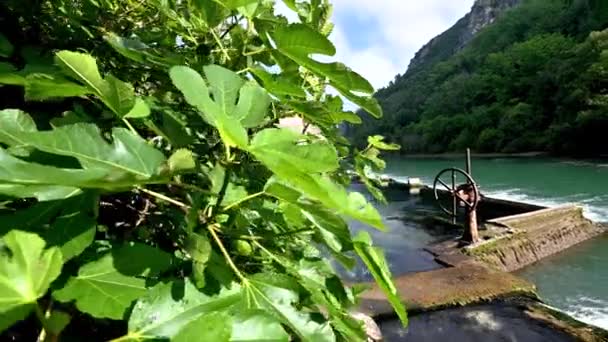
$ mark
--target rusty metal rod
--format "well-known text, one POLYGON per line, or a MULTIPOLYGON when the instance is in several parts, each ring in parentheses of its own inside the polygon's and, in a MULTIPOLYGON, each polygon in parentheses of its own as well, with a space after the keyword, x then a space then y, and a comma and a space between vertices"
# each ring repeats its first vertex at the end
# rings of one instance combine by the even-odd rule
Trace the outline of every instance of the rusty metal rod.
POLYGON ((471 163, 471 153, 470 148, 467 148, 466 151, 466 172, 471 176, 472 176, 471 163))

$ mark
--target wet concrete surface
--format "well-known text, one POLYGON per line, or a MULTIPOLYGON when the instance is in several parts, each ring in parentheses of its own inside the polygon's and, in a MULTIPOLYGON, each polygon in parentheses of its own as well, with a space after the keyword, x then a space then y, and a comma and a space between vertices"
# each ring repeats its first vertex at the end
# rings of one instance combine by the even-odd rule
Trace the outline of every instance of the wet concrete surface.
POLYGON ((554 328, 541 321, 536 320, 527 315, 523 310, 512 304, 500 303, 491 305, 487 304, 441 310, 436 312, 424 313, 410 317, 409 326, 403 329, 397 320, 388 320, 379 323, 385 341, 446 342, 450 341, 465 342, 557 342, 577 341, 570 335, 554 328))

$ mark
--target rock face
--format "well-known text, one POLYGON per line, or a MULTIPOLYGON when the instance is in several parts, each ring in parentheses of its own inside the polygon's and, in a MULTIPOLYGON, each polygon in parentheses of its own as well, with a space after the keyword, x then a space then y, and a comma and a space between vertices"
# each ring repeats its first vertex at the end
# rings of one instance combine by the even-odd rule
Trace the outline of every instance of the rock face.
POLYGON ((498 16, 506 10, 518 4, 521 0, 476 0, 470 12, 462 18, 452 27, 440 35, 434 38, 417 52, 415 56, 410 63, 409 70, 414 69, 428 62, 428 56, 449 57, 463 48, 469 43, 478 32, 495 21, 498 16), (437 49, 443 50, 438 55, 437 49))
POLYGON ((477 0, 473 6, 471 11, 466 17, 468 22, 467 29, 461 37, 459 48, 463 47, 483 28, 494 22, 499 15, 506 10, 518 4, 520 0, 477 0))

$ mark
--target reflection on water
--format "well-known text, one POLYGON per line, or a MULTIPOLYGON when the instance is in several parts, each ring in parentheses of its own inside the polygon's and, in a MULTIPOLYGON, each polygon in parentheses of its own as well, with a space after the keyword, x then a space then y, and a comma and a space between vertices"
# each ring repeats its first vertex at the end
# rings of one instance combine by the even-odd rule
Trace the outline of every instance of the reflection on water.
MULTIPOLYGON (((440 265, 435 262, 431 254, 422 250, 422 248, 445 236, 439 235, 434 235, 429 230, 423 229, 422 219, 428 215, 437 213, 436 209, 420 203, 417 196, 404 196, 396 201, 391 201, 388 205, 375 204, 383 218, 387 231, 383 232, 356 221, 348 222, 354 236, 358 230, 367 230, 372 237, 374 244, 381 247, 384 252, 393 275, 397 276, 412 272, 425 271, 440 268, 440 265)), ((349 281, 371 281, 372 277, 364 266, 360 263, 351 271, 338 268, 342 277, 349 281)), ((362 192, 360 188, 353 189, 362 192)))
POLYGON ((541 342, 550 341, 554 342, 573 341, 572 337, 558 330, 550 328, 545 324, 533 320, 513 305, 499 304, 494 305, 481 305, 462 308, 456 308, 421 314, 411 317, 407 328, 403 329, 398 321, 392 320, 381 323, 381 330, 386 341, 407 341, 426 342, 447 341, 470 342, 491 342, 514 341, 541 342))

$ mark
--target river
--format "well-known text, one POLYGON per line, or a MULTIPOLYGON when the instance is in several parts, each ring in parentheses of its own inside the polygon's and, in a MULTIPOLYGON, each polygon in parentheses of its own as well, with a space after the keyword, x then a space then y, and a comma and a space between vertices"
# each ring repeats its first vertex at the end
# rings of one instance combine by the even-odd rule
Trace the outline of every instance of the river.
MULTIPOLYGON (((472 165, 472 173, 483 194, 491 197, 528 202, 542 205, 551 206, 567 203, 577 203, 583 206, 587 217, 598 222, 608 222, 608 161, 574 161, 544 158, 497 158, 495 159, 474 159, 472 165)), ((566 251, 524 269, 517 274, 536 284, 540 295, 548 304, 564 311, 585 322, 608 329, 608 237, 604 236, 578 245, 566 251)), ((401 158, 389 159, 385 174, 399 180, 405 180, 409 177, 420 177, 425 184, 431 184, 434 176, 442 169, 455 166, 464 169, 464 158, 454 159, 401 158)))

